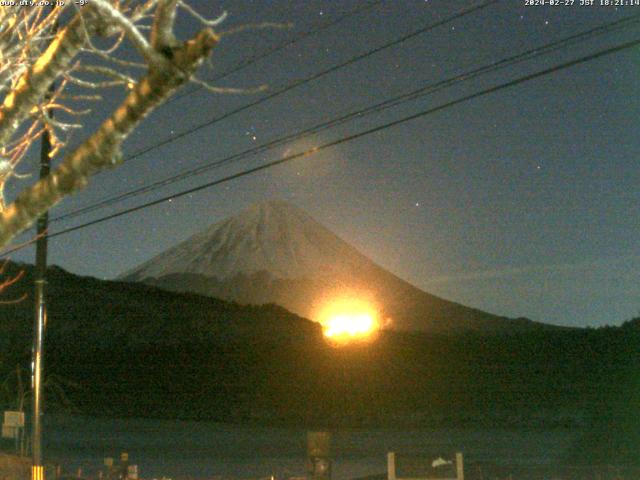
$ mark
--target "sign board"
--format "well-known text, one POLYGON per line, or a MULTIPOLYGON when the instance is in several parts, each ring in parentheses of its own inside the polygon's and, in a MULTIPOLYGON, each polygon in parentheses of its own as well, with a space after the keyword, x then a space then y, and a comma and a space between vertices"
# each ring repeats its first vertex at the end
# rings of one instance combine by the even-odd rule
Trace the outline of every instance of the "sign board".
POLYGON ((19 427, 7 426, 9 425, 3 424, 2 427, 2 438, 6 438, 13 439, 17 438, 18 436, 19 427))
POLYGON ((4 425, 11 427, 24 427, 25 421, 25 417, 24 412, 18 411, 4 411, 4 425))
POLYGON ((330 457, 330 432, 307 432, 308 457, 330 457))
POLYGON ((331 474, 330 441, 330 432, 308 432, 307 437, 307 452, 308 456, 307 467, 307 472, 313 480, 331 480, 331 474))

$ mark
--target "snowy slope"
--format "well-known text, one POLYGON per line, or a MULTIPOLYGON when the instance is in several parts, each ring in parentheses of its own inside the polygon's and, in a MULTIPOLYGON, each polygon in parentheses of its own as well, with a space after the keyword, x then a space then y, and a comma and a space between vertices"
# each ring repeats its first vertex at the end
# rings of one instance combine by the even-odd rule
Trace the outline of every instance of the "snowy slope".
POLYGON ((276 279, 294 279, 354 271, 371 261, 301 210, 284 201, 272 201, 254 205, 234 216, 216 223, 122 276, 130 280, 142 280, 149 277, 158 278, 166 275, 182 273, 198 274, 222 280, 230 279, 240 275, 250 275, 260 272, 267 272, 276 279))
POLYGON ((236 215, 215 224, 123 275, 121 279, 152 284, 169 290, 194 292, 248 304, 276 303, 301 316, 313 319, 318 306, 327 299, 356 292, 374 300, 384 318, 390 319, 392 328, 434 332, 477 331, 510 331, 543 326, 526 319, 508 319, 448 301, 422 291, 377 265, 298 208, 281 201, 272 201, 252 206, 236 215))

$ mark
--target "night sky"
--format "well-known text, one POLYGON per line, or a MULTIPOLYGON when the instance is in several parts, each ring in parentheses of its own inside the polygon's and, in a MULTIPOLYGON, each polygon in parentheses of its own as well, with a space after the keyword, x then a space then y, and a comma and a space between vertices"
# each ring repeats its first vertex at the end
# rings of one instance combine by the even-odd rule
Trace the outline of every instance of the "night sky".
MULTIPOLYGON (((640 111, 640 47, 635 47, 545 76, 334 147, 316 154, 56 238, 50 241, 50 261, 78 274, 112 278, 209 225, 255 202, 281 198, 296 204, 382 266, 428 292, 493 313, 526 317, 549 323, 579 326, 615 325, 640 314, 640 139, 637 116, 640 111)), ((640 14, 640 7, 568 6, 526 6, 524 0, 504 0, 366 58, 129 161, 116 170, 95 177, 87 190, 53 209, 53 217, 238 152, 389 98, 622 18, 640 14)), ((220 30, 256 22, 293 22, 291 29, 262 29, 223 37, 201 79, 212 78, 251 58, 359 7, 364 10, 216 82, 217 86, 243 88, 269 85, 269 92, 224 96, 188 86, 178 98, 159 109, 126 141, 125 157, 288 85, 481 2, 442 0, 377 2, 368 9, 365 2, 320 0, 226 1, 191 0, 191 5, 208 17, 230 13, 220 30)), ((50 224, 53 232, 371 128, 481 90, 640 37, 639 23, 630 28, 585 40, 541 57, 455 86, 225 166, 86 215, 50 224)), ((115 90, 94 111, 78 141, 112 110, 122 92, 115 90)), ((197 25, 183 14, 180 34, 192 33, 197 25)), ((33 262, 33 249, 12 254, 14 260, 33 262)), ((18 170, 35 172, 36 150, 18 170)), ((9 198, 21 184, 16 179, 9 190, 9 198)))

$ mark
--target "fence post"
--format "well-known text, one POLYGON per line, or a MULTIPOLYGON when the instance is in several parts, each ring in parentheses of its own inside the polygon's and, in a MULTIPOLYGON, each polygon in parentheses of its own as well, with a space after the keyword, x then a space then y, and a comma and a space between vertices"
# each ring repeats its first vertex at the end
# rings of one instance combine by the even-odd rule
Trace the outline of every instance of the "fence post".
POLYGON ((394 452, 388 452, 387 457, 387 464, 388 480, 396 480, 395 454, 394 452))
POLYGON ((463 455, 461 452, 457 452, 455 456, 456 462, 456 476, 457 480, 464 480, 464 470, 463 459, 463 455))

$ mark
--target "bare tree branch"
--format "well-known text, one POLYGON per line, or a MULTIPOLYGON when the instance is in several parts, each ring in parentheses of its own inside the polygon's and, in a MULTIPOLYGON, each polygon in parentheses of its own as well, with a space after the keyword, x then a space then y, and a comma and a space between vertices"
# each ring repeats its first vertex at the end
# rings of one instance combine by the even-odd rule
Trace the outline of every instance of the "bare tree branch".
MULTIPOLYGON (((225 20, 226 12, 216 19, 207 19, 182 0, 92 0, 76 11, 60 17, 61 8, 0 9, 0 94, 5 94, 0 107, 0 248, 6 246, 13 237, 27 229, 38 217, 67 196, 85 187, 92 175, 120 164, 122 143, 148 114, 185 83, 193 81, 216 93, 253 93, 265 90, 264 85, 251 89, 222 88, 209 85, 193 76, 221 37, 210 29, 225 20), (7 180, 25 178, 15 170, 31 146, 45 132, 49 135, 53 156, 60 152, 61 159, 46 178, 36 181, 22 190, 11 203, 5 206, 3 191, 7 180), (71 133, 83 127, 77 116, 88 113, 84 102, 102 99, 97 90, 111 87, 125 87, 125 99, 99 127, 72 151, 67 147, 71 133), (174 28, 178 8, 182 8, 205 28, 193 38, 184 42, 175 37, 174 28), (140 62, 120 53, 123 42, 131 44, 141 56, 140 62), (51 92, 50 87, 57 79, 56 88, 51 92), (55 119, 48 115, 56 110, 55 119), (137 68, 146 69, 142 74, 137 68)), ((263 23, 227 31, 227 35, 253 28, 280 28, 288 25, 263 23)))
POLYGON ((166 68, 152 68, 149 72, 131 91, 117 110, 101 126, 96 132, 77 148, 65 157, 59 166, 47 177, 39 181, 18 195, 15 201, 0 213, 0 247, 5 246, 13 237, 27 228, 42 214, 66 196, 83 188, 87 185, 89 177, 99 171, 113 167, 121 161, 120 147, 123 141, 140 122, 178 87, 189 80, 199 65, 210 52, 218 40, 218 36, 209 29, 201 31, 195 38, 173 49, 173 55, 166 68))
POLYGON ((158 0, 158 5, 156 9, 155 15, 150 37, 151 43, 156 50, 162 51, 164 55, 170 57, 169 49, 173 47, 176 41, 173 31, 173 27, 175 20, 175 12, 178 0, 158 0))
POLYGON ((14 89, 6 96, 0 110, 0 145, 4 145, 27 117, 33 108, 41 102, 45 95, 50 84, 65 70, 69 67, 72 60, 79 52, 84 42, 83 24, 82 19, 78 13, 68 25, 59 32, 46 50, 32 66, 22 75, 14 89))
POLYGON ((91 0, 91 6, 97 10, 102 17, 103 21, 119 28, 124 32, 150 66, 159 66, 163 65, 165 61, 164 57, 151 47, 147 41, 132 21, 115 8, 106 0, 91 0))

